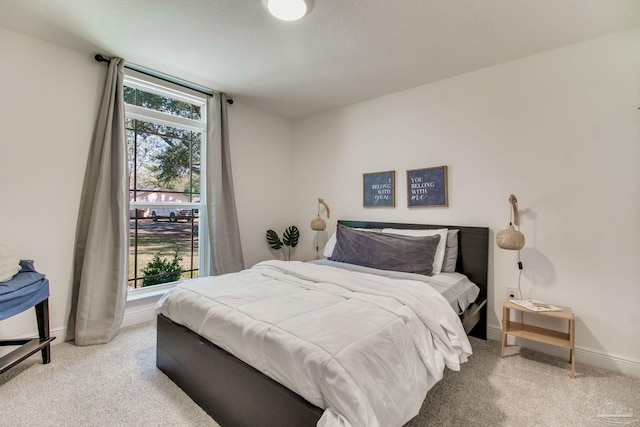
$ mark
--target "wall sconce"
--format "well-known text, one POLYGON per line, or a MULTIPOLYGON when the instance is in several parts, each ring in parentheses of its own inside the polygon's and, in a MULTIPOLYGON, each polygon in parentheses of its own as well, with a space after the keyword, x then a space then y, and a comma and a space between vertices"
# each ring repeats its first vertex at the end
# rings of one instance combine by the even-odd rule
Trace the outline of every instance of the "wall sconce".
POLYGON ((326 226, 326 222, 321 218, 320 213, 321 206, 324 206, 325 210, 326 210, 327 218, 330 218, 330 209, 326 203, 322 198, 318 198, 318 214, 316 218, 311 222, 311 229, 315 231, 321 231, 325 230, 326 226))
POLYGON ((524 246, 525 238, 523 234, 519 230, 519 217, 517 205, 517 198, 511 193, 509 200, 512 206, 511 215, 511 220, 507 228, 499 232, 496 236, 496 243, 500 248, 508 250, 519 250, 524 246), (518 231, 514 228, 513 224, 517 225, 518 231))
POLYGON ((508 250, 518 250, 518 266, 519 270, 518 281, 518 298, 521 299, 522 297, 520 286, 520 282, 523 266, 520 260, 520 250, 524 245, 525 241, 525 237, 523 233, 519 231, 519 217, 516 195, 511 194, 509 198, 509 203, 511 204, 510 223, 505 229, 497 233, 496 240, 498 247, 508 250), (517 230, 514 226, 518 227, 517 230))
POLYGON ((330 216, 330 208, 322 198, 318 198, 318 213, 316 218, 311 221, 311 229, 317 232, 316 235, 316 246, 317 258, 319 258, 319 242, 318 244, 319 237, 319 233, 317 233, 326 229, 326 223, 321 217, 321 206, 324 206, 326 213, 327 218, 331 217, 330 216))

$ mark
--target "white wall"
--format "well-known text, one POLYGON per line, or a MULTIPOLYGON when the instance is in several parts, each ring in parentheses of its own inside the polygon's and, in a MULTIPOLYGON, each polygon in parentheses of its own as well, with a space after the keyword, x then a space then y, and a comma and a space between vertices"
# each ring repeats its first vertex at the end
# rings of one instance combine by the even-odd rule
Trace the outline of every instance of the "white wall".
MULTIPOLYGON (((46 274, 50 281, 50 317, 52 330, 65 326, 69 310, 73 251, 78 208, 89 144, 106 69, 88 56, 0 28, 0 55, 3 59, 0 83, 0 128, 2 132, 0 139, 0 239, 6 242, 24 259, 33 259, 38 270, 46 274)), ((0 333, 6 337, 27 332, 37 332, 34 311, 30 310, 0 323, 0 333)))
MULTIPOLYGON (((88 151, 106 70, 105 65, 96 62, 91 55, 74 51, 63 47, 0 28, 0 55, 2 59, 2 78, 0 82, 0 196, 0 240, 10 245, 24 259, 34 259, 38 270, 46 274, 50 281, 50 316, 52 333, 63 339, 70 307, 73 253, 79 201, 88 151)), ((244 258, 247 266, 271 257, 264 236, 266 229, 290 223, 289 196, 291 189, 290 151, 291 139, 291 122, 244 106, 237 102, 229 107, 231 152, 244 258)), ((37 331, 33 310, 29 310, 0 323, 0 337, 36 335, 37 331)), ((146 319, 153 314, 153 302, 137 301, 128 305, 125 319, 146 319)))
MULTIPOLYGON (((493 337, 498 336, 507 287, 517 283, 517 253, 498 249, 493 242, 494 235, 509 223, 509 193, 518 197, 526 243, 521 255, 525 268, 521 283, 525 296, 572 307, 576 317, 578 361, 595 362, 599 358, 640 375, 640 323, 636 314, 640 293, 639 268, 640 248, 640 29, 556 50, 321 114, 294 122, 294 192, 304 195, 303 203, 293 206, 300 223, 315 216, 315 197, 323 197, 332 208, 332 219, 362 219, 485 226, 491 228, 489 321, 493 337), (406 170, 442 165, 449 166, 449 208, 406 208, 406 170), (362 208, 362 173, 397 170, 397 208, 362 208)), ((301 245, 307 256, 313 256, 312 232, 308 230, 301 245)), ((329 222, 329 233, 335 228, 335 221, 329 222)))
POLYGON ((266 229, 274 229, 280 234, 291 222, 293 215, 290 210, 292 186, 292 181, 290 164, 292 155, 291 147, 292 129, 290 121, 235 103, 229 109, 229 124, 232 143, 232 163, 234 183, 245 265, 249 267, 260 261, 273 258, 279 254, 271 254, 265 238, 266 229))

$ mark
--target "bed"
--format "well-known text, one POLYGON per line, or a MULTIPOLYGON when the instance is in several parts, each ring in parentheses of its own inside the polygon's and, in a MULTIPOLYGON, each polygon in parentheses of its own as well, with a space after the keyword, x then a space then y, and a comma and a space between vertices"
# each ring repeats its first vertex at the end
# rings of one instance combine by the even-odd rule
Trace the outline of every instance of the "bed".
MULTIPOLYGON (((352 409, 358 414, 350 415, 351 407, 340 407, 342 401, 376 398, 378 388, 363 383, 355 385, 355 393, 363 393, 361 397, 342 396, 343 390, 351 391, 351 384, 345 386, 333 371, 329 374, 316 374, 314 360, 318 352, 302 353, 305 362, 290 357, 283 349, 273 350, 287 360, 284 365, 300 363, 306 368, 294 370, 294 374, 278 372, 280 368, 260 359, 253 359, 255 354, 270 354, 270 341, 261 342, 260 347, 244 349, 247 353, 235 357, 245 344, 230 337, 226 342, 227 329, 234 329, 229 320, 217 321, 217 309, 204 310, 203 320, 190 319, 191 312, 198 311, 197 306, 201 300, 210 298, 184 289, 175 292, 185 301, 178 303, 179 297, 166 297, 159 303, 157 322, 157 366, 222 426, 300 426, 361 425, 371 418, 367 425, 381 424, 374 414, 369 414, 366 408, 361 415, 360 408, 352 409), (327 396, 315 396, 316 391, 298 383, 298 376, 306 377, 320 375, 325 382, 339 385, 331 389, 327 396), (261 371, 251 366, 259 366, 261 371)), ((431 310, 442 318, 453 315, 462 332, 486 340, 486 314, 488 247, 488 229, 483 227, 452 226, 354 221, 340 220, 338 229, 397 230, 457 230, 457 251, 455 273, 466 277, 478 287, 477 296, 459 315, 459 323, 450 301, 439 295, 431 310)), ((280 292, 296 294, 289 289, 289 274, 300 274, 303 279, 295 278, 304 285, 306 294, 314 294, 318 274, 322 281, 336 280, 335 285, 343 285, 341 267, 298 263, 290 263, 285 266, 270 262, 256 267, 258 271, 249 271, 249 275, 253 274, 279 276, 283 274, 281 268, 288 269, 280 292)), ((446 365, 455 369, 458 358, 463 363, 470 350, 458 350, 464 340, 455 338, 454 324, 443 320, 444 330, 449 330, 454 339, 436 352, 433 360, 425 363, 427 374, 425 380, 411 381, 406 391, 411 396, 423 394, 439 379, 437 373, 429 374, 435 365, 446 365), (456 355, 448 354, 447 346, 456 347, 456 355)), ((406 382, 407 372, 413 373, 416 365, 412 359, 408 362, 395 362, 392 369, 382 366, 381 371, 401 370, 405 380, 396 382, 393 378, 383 378, 390 389, 401 388, 406 382)), ((358 352, 341 352, 340 358, 334 354, 336 369, 357 365, 358 352)), ((348 289, 332 288, 336 294, 325 298, 343 298, 345 293, 359 295, 360 288, 348 289)), ((366 272, 349 272, 349 285, 372 277, 366 272)), ((389 331, 395 346, 402 346, 404 333, 389 326, 389 331)), ((388 311, 405 310, 385 296, 378 296, 376 304, 393 304, 388 311)), ((408 408, 397 409, 402 414, 415 410, 416 403, 406 399, 408 408)), ((413 281, 403 281, 402 292, 413 292, 413 281)), ((394 278, 376 278, 372 281, 381 287, 394 278)), ((395 408, 381 408, 377 402, 372 410, 394 412, 395 408)), ((414 358, 433 357, 418 350, 414 358)), ((365 296, 364 314, 372 297, 365 296)), ((442 341, 437 339, 426 347, 442 345, 442 341)), ((374 346, 384 349, 384 343, 372 342, 374 346)), ((301 301, 302 310, 309 301, 301 301)), ((394 319, 387 324, 394 325, 398 323, 394 319)), ((368 349, 370 353, 386 352, 368 349)), ((396 422, 385 421, 392 425, 400 425, 396 422)), ((406 324, 416 325, 411 319, 406 324)), ((415 299, 421 304, 421 295, 415 299)), ((222 287, 215 292, 224 293, 222 287)), ((256 334, 252 332, 241 331, 246 334, 256 334)), ((291 353, 300 353, 297 348, 291 353)), ((412 238, 404 238, 412 243, 412 238)), ((244 276, 237 276, 241 281, 244 276)), ((194 287, 200 286, 198 281, 194 287)), ((354 313, 361 309, 355 308, 354 313)))

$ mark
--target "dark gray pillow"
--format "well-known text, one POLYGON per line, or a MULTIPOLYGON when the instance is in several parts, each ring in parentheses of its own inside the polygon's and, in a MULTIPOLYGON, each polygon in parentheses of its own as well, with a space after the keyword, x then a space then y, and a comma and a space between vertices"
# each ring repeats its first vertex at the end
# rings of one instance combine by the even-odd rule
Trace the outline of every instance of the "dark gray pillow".
POLYGON ((458 254, 458 229, 448 229, 447 236, 447 240, 445 248, 445 253, 441 272, 447 272, 451 273, 456 271, 457 258, 458 254))
POLYGON ((415 237, 383 233, 374 233, 361 231, 338 224, 336 232, 336 244, 330 260, 386 270, 407 272, 428 275, 432 275, 433 269, 433 261, 438 243, 440 239, 440 235, 415 237))

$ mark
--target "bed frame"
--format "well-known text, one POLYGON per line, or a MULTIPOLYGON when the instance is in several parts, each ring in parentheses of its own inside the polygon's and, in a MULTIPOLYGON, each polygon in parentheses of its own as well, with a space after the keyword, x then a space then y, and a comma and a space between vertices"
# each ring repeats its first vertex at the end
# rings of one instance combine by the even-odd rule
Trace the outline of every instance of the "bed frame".
MULTIPOLYGON (((157 317, 157 366, 188 395, 223 427, 303 427, 316 425, 324 410, 313 405, 298 395, 184 326, 175 323, 161 315, 157 317)), ((435 229, 440 228, 459 229, 459 251, 456 271, 463 273, 481 289, 478 298, 460 317, 465 330, 471 336, 486 339, 489 229, 484 227, 451 226, 338 220, 338 223, 349 227, 374 228, 435 229)))

